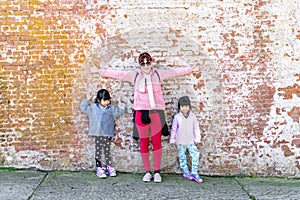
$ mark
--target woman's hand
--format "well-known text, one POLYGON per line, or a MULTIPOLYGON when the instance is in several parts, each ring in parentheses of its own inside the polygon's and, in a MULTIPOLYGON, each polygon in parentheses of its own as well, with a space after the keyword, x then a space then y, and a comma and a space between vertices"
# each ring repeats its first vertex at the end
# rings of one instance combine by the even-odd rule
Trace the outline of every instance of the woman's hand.
POLYGON ((199 67, 198 64, 196 64, 192 66, 192 72, 195 72, 199 71, 199 67))
POLYGON ((204 65, 200 65, 199 63, 196 64, 192 66, 192 71, 194 72, 198 72, 198 71, 203 69, 204 67, 204 65))

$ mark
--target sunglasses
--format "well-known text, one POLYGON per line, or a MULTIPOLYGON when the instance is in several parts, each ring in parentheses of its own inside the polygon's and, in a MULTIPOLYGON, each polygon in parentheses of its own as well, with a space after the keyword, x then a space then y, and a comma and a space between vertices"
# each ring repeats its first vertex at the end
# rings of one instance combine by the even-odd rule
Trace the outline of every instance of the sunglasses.
POLYGON ((141 62, 140 65, 143 66, 147 65, 147 66, 151 65, 151 62, 148 62, 144 63, 146 62, 141 62))

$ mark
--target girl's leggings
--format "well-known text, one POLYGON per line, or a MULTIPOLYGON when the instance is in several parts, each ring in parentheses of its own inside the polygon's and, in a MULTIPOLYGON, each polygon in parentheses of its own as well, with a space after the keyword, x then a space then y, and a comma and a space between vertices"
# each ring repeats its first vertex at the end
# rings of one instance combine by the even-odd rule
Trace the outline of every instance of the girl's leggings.
POLYGON ((104 153, 105 161, 106 166, 110 166, 111 164, 111 155, 110 151, 111 141, 111 137, 102 136, 99 136, 95 137, 95 153, 96 163, 97 167, 102 167, 101 160, 102 153, 104 153))
POLYGON ((152 145, 154 160, 154 171, 159 171, 160 169, 161 160, 162 154, 161 131, 162 126, 161 121, 159 114, 159 113, 150 111, 149 116, 151 120, 151 124, 143 124, 141 120, 141 113, 140 111, 136 111, 136 118, 135 118, 138 131, 140 139, 140 151, 145 170, 150 172, 151 168, 150 165, 149 150, 149 146, 150 136, 151 138, 152 145))
POLYGON ((191 172, 193 173, 197 173, 198 172, 199 156, 199 151, 196 145, 194 144, 184 145, 182 144, 178 144, 177 147, 178 151, 179 161, 180 166, 184 173, 185 173, 188 171, 189 171, 187 163, 187 155, 186 157, 187 149, 189 153, 192 160, 191 172))

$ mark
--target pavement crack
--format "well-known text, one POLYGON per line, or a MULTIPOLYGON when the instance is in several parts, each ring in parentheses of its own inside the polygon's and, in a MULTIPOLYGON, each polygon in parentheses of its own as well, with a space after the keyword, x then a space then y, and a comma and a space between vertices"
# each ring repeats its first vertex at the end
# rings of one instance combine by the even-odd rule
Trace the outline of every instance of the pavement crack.
POLYGON ((38 190, 41 185, 44 181, 48 175, 48 173, 46 173, 39 183, 35 188, 31 195, 29 196, 27 200, 30 200, 33 196, 38 190))
POLYGON ((256 200, 255 196, 248 191, 242 184, 242 183, 239 182, 237 178, 235 178, 235 180, 242 189, 249 197, 251 200, 256 200))

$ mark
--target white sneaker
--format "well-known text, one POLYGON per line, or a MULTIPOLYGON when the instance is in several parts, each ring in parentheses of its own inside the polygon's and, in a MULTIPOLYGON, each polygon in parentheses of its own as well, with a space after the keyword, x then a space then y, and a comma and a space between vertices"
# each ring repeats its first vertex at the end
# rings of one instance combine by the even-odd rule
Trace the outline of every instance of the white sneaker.
POLYGON ((96 175, 100 178, 107 178, 107 174, 106 176, 105 171, 102 167, 97 167, 96 170, 96 175))
POLYGON ((145 182, 150 182, 152 178, 152 177, 151 173, 148 172, 144 175, 143 180, 145 182))
POLYGON ((159 173, 155 173, 154 176, 154 182, 160 183, 162 180, 162 179, 159 173))

